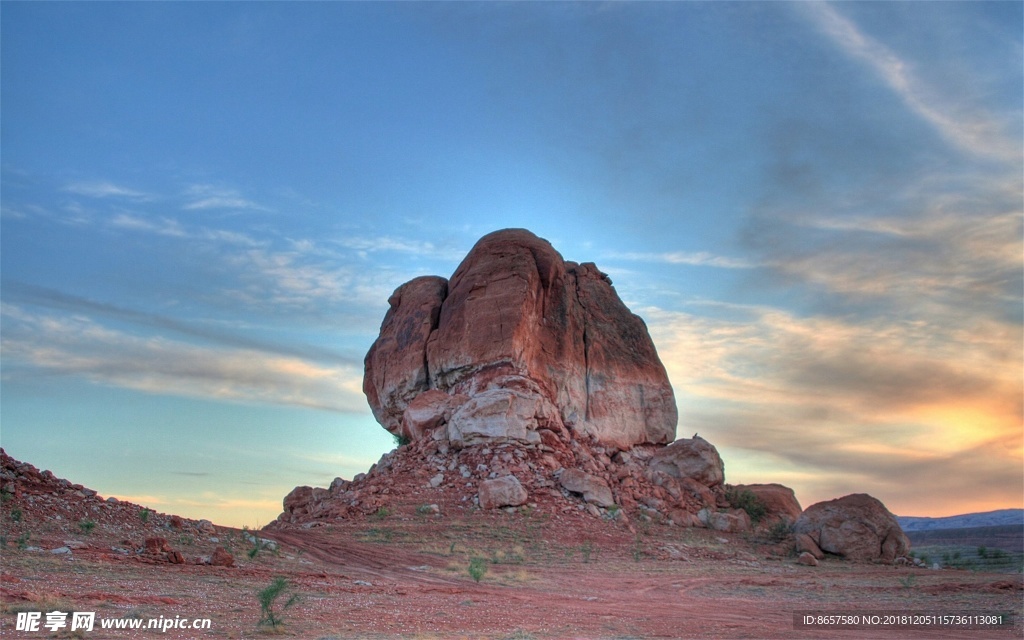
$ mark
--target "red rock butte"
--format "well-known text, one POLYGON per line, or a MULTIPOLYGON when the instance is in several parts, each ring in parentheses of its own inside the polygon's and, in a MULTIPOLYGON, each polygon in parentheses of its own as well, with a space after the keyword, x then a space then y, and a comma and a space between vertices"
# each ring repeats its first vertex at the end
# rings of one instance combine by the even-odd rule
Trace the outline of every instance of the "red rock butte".
POLYGON ((623 450, 639 444, 666 444, 675 439, 677 412, 673 390, 643 320, 628 310, 608 279, 594 264, 565 261, 549 242, 523 229, 507 229, 488 234, 478 241, 449 280, 432 276, 417 278, 400 286, 393 294, 378 337, 365 358, 364 390, 375 418, 390 432, 411 442, 429 436, 459 447, 472 443, 517 441, 536 444, 567 431, 574 436, 590 435, 600 443, 623 450))
POLYGON ((626 308, 606 275, 592 263, 566 262, 550 243, 521 228, 491 232, 478 241, 449 280, 435 276, 418 277, 396 288, 376 339, 365 358, 364 391, 376 420, 402 443, 366 472, 348 481, 338 477, 328 488, 296 487, 284 500, 284 512, 267 528, 313 527, 341 519, 365 517, 397 507, 437 516, 522 507, 545 514, 590 514, 632 529, 632 520, 734 532, 781 526, 789 540, 781 545, 793 549, 792 528, 799 521, 802 547, 811 563, 824 553, 891 562, 905 554, 908 544, 893 516, 876 500, 838 500, 832 509, 803 511, 792 490, 777 484, 726 486, 723 461, 714 445, 699 437, 675 440, 678 415, 673 390, 643 320, 626 308))

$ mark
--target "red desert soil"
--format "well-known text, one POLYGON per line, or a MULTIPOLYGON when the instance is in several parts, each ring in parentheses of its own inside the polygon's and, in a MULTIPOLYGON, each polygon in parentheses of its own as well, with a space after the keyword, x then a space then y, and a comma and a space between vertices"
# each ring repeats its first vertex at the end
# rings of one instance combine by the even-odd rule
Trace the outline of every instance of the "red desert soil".
POLYGON ((5 467, 18 469, 16 481, 4 479, 0 576, 0 635, 4 638, 260 638, 273 635, 318 640, 349 638, 903 638, 1021 637, 1022 575, 857 564, 831 557, 815 568, 797 564, 784 544, 771 544, 750 534, 731 534, 651 523, 605 520, 580 512, 565 513, 542 501, 533 508, 487 511, 440 500, 440 514, 424 513, 423 496, 411 496, 372 516, 303 527, 274 526, 259 532, 261 550, 252 557, 250 533, 143 510, 139 505, 102 499, 89 490, 4 456, 5 467), (964 613, 1013 613, 1013 627, 986 631, 957 629, 832 631, 794 628, 794 611, 841 613, 891 612, 964 613), (17 631, 17 612, 74 611, 97 613, 94 631, 17 631), (210 629, 100 630, 99 620, 162 620, 211 619, 210 629), (261 625, 257 594, 280 575, 290 584, 274 610, 284 623, 276 628, 261 625), (218 546, 232 552, 235 567, 204 565, 218 546), (473 558, 486 570, 478 583, 467 571, 473 558), (178 555, 151 541, 159 536, 178 555), (299 596, 293 607, 281 608, 293 594, 299 596))

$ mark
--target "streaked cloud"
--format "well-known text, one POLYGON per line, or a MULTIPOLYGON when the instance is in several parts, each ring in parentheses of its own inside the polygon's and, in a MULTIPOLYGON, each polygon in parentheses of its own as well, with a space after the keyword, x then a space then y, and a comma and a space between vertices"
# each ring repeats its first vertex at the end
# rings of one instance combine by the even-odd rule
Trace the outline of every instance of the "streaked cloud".
POLYGON ((380 252, 396 252, 415 256, 428 257, 457 262, 461 260, 468 251, 468 247, 440 246, 431 241, 396 237, 383 235, 384 236, 351 236, 332 240, 338 246, 352 250, 364 257, 369 254, 380 252))
POLYGON ((56 290, 16 281, 4 280, 2 284, 5 301, 23 305, 34 305, 71 314, 75 317, 85 317, 122 323, 127 322, 136 326, 155 330, 163 334, 174 334, 211 343, 216 346, 255 351, 350 367, 362 366, 362 356, 358 354, 347 354, 322 346, 312 346, 294 342, 282 343, 252 338, 237 330, 224 330, 196 320, 186 321, 163 315, 140 311, 56 290))
POLYGON ((39 314, 5 303, 2 312, 5 319, 2 345, 5 361, 5 375, 28 374, 33 370, 47 374, 76 376, 95 383, 157 394, 166 394, 250 403, 296 406, 348 413, 367 413, 367 407, 360 392, 363 367, 355 365, 327 366, 308 360, 249 349, 205 346, 175 341, 162 336, 146 337, 108 328, 80 315, 62 316, 39 314))
POLYGON ((183 207, 184 210, 211 210, 222 209, 267 211, 266 207, 246 198, 236 189, 203 184, 189 186, 183 194, 188 201, 183 207))
POLYGON ((150 219, 123 213, 114 216, 110 221, 111 226, 130 230, 141 231, 182 238, 188 235, 177 220, 162 217, 155 219, 150 219))
POLYGON ((118 185, 107 181, 85 181, 70 183, 64 187, 64 191, 78 195, 94 198, 116 198, 140 201, 156 199, 152 194, 118 185))
POLYGON ((614 252, 606 253, 605 257, 609 259, 681 265, 711 267, 731 269, 745 269, 756 268, 756 264, 744 259, 716 255, 706 252, 687 252, 677 251, 673 252, 652 253, 646 252, 614 252))
POLYGON ((896 94, 911 111, 928 123, 951 144, 975 156, 993 158, 998 160, 1020 162, 1020 145, 1008 128, 1012 119, 1020 120, 1020 111, 1005 118, 991 113, 977 104, 964 104, 965 97, 953 87, 946 86, 941 88, 927 85, 914 71, 913 63, 897 55, 894 51, 866 33, 854 22, 828 2, 806 2, 797 6, 846 54, 864 63, 896 94))

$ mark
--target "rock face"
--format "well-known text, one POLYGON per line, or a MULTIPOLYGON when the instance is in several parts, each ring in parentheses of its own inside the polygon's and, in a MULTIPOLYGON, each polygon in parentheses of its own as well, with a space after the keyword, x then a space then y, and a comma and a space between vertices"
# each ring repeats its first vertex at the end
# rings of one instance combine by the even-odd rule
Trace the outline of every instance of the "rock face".
POLYGON ((523 229, 509 229, 485 235, 473 248, 448 281, 438 277, 419 277, 399 287, 393 294, 378 337, 365 358, 364 391, 377 420, 389 431, 410 441, 430 434, 458 446, 481 442, 539 442, 544 429, 557 434, 566 428, 579 436, 587 434, 603 444, 626 449, 638 444, 666 444, 674 439, 677 415, 673 391, 643 321, 624 306, 607 277, 592 264, 568 262, 546 241, 523 229))
POLYGON ((898 557, 905 556, 911 545, 894 517, 880 501, 866 494, 853 494, 834 500, 818 503, 807 508, 798 519, 794 527, 796 534, 806 534, 822 551, 842 556, 852 560, 892 562, 898 557))

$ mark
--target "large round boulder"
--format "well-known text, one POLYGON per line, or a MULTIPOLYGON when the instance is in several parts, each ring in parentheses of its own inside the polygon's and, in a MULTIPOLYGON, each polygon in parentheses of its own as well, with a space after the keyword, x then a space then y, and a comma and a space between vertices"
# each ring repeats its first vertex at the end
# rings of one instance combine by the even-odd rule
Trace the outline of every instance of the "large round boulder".
POLYGON ((798 534, 806 534, 824 552, 842 556, 850 560, 873 561, 891 563, 898 557, 906 555, 910 547, 910 542, 895 518, 878 499, 866 494, 852 494, 841 498, 815 504, 807 508, 796 521, 794 531, 798 534))

